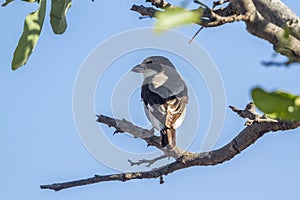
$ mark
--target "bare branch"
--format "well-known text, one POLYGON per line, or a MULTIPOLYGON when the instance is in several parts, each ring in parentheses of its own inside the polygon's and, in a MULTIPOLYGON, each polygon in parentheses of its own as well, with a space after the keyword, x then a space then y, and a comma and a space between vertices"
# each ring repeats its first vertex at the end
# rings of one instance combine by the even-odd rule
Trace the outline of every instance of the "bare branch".
POLYGON ((253 102, 249 102, 251 103, 247 104, 245 109, 243 110, 241 110, 235 107, 231 106, 229 106, 232 110, 233 111, 237 113, 240 117, 251 120, 258 120, 259 116, 256 112, 256 110, 253 102))
POLYGON ((157 12, 157 10, 151 7, 145 7, 141 5, 139 6, 137 5, 133 5, 130 10, 138 12, 143 16, 145 16, 154 17, 156 12, 157 12))
POLYGON ((288 67, 288 66, 293 63, 291 63, 288 61, 281 62, 271 61, 262 61, 261 64, 266 67, 288 67))
POLYGON ((115 119, 102 115, 97 115, 98 119, 96 121, 107 125, 110 127, 114 127, 116 130, 114 133, 120 132, 119 133, 125 132, 130 133, 133 137, 142 139, 146 142, 148 146, 154 146, 161 150, 167 158, 168 157, 172 157, 176 159, 180 159, 183 155, 188 154, 188 153, 183 150, 179 149, 181 148, 176 147, 172 149, 165 148, 161 148, 160 137, 155 136, 154 133, 154 129, 149 130, 136 126, 124 119, 120 120, 119 119, 115 119))
POLYGON ((203 20, 199 24, 207 28, 211 27, 215 27, 229 23, 231 23, 243 20, 243 21, 248 20, 248 17, 244 15, 238 14, 236 14, 228 16, 221 16, 217 14, 214 12, 212 12, 211 17, 212 19, 207 20, 205 19, 201 19, 203 20))
POLYGON ((229 0, 221 0, 219 1, 214 1, 213 4, 213 8, 214 8, 218 6, 222 5, 229 2, 229 0))
POLYGON ((165 155, 162 155, 153 159, 143 159, 136 162, 129 160, 127 161, 129 162, 131 166, 135 166, 136 165, 138 166, 142 164, 147 164, 146 167, 149 167, 156 162, 165 158, 171 158, 165 155))
POLYGON ((146 2, 149 2, 154 6, 158 8, 167 8, 172 7, 172 5, 166 1, 162 0, 146 0, 146 2))
MULTIPOLYGON (((173 162, 165 166, 145 172, 133 172, 116 174, 106 175, 95 175, 94 177, 63 183, 56 183, 49 185, 42 185, 40 189, 49 189, 57 191, 68 188, 109 181, 126 181, 136 179, 141 179, 160 178, 160 182, 163 183, 162 176, 167 175, 175 171, 193 166, 207 166, 220 164, 231 159, 248 147, 265 134, 269 132, 275 132, 281 130, 285 130, 294 129, 300 126, 300 121, 291 121, 273 120, 263 116, 259 117, 257 113, 255 113, 255 106, 251 103, 246 106, 246 109, 242 110, 231 106, 232 110, 242 117, 253 119, 253 122, 242 130, 233 140, 221 148, 213 151, 200 153, 185 152, 181 152, 181 157, 177 159, 173 162)), ((150 135, 152 132, 133 125, 129 122, 125 120, 121 120, 113 119, 99 114, 97 121, 112 126, 121 131, 129 131, 133 135, 141 135, 145 133, 150 135)), ((159 145, 158 138, 155 136, 150 136, 155 141, 148 141, 152 144, 159 145)), ((142 137, 144 140, 148 142, 147 138, 142 137)))

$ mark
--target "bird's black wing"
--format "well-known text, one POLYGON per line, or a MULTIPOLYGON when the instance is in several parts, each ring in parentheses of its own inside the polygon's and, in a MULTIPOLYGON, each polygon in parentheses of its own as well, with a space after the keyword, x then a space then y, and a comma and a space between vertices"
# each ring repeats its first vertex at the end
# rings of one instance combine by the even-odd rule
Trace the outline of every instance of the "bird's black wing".
POLYGON ((143 84, 142 88, 141 97, 144 103, 147 108, 152 114, 155 118, 159 120, 162 124, 165 124, 166 118, 166 109, 165 104, 167 100, 168 99, 163 98, 158 94, 154 92, 150 89, 150 85, 149 83, 147 84, 143 84))

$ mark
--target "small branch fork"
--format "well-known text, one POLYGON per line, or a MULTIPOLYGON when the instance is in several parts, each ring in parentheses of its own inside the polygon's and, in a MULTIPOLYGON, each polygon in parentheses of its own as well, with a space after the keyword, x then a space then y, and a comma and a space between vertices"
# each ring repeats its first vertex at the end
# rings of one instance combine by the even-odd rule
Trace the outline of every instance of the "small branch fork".
MULTIPOLYGON (((204 27, 213 27, 223 25, 223 24, 241 20, 245 19, 245 17, 239 14, 239 12, 230 5, 225 8, 221 8, 216 10, 211 9, 207 6, 202 3, 201 3, 199 8, 198 8, 192 11, 203 11, 203 15, 201 21, 200 18, 198 24, 204 27)), ((156 13, 159 12, 165 12, 157 9, 164 9, 172 7, 172 8, 176 8, 176 6, 174 6, 167 2, 162 0, 146 0, 146 2, 151 2, 154 7, 156 7, 157 8, 149 7, 145 7, 142 5, 133 5, 131 9, 133 11, 135 11, 139 13, 143 16, 155 17, 156 13)), ((217 1, 215 2, 214 3, 214 7, 220 5, 228 1, 223 1, 219 2, 217 1)))
MULTIPOLYGON (((300 63, 300 18, 289 8, 279 0, 274 0, 271 5, 269 0, 222 0, 214 2, 212 8, 210 8, 198 0, 193 2, 200 4, 198 8, 191 11, 199 11, 203 12, 201 19, 196 23, 205 28, 215 27, 238 21, 244 21, 247 27, 247 31, 251 34, 267 41, 272 44, 274 51, 287 57, 289 59, 283 64, 288 65, 294 63, 300 63), (282 37, 287 33, 288 31, 288 37, 282 37)), ((131 10, 139 13, 144 16, 155 17, 157 12, 163 12, 168 7, 176 8, 176 6, 172 5, 166 1, 162 0, 146 0, 146 2, 150 2, 153 7, 145 7, 141 5, 133 5, 131 10)))
POLYGON ((135 166, 136 165, 138 166, 142 164, 147 164, 146 167, 149 167, 156 162, 165 158, 171 158, 165 155, 162 155, 153 159, 147 160, 148 159, 143 159, 136 162, 129 160, 127 161, 129 162, 131 166, 135 166))
POLYGON ((171 157, 175 158, 175 160, 165 166, 144 172, 133 172, 105 175, 96 175, 90 178, 61 183, 56 183, 48 185, 40 185, 41 189, 48 189, 58 191, 69 188, 102 182, 113 181, 121 181, 123 182, 135 179, 142 179, 159 178, 161 184, 164 182, 163 177, 175 171, 194 166, 208 166, 220 164, 231 159, 248 147, 265 134, 269 132, 275 132, 281 130, 285 130, 294 129, 300 126, 300 121, 291 122, 279 120, 270 119, 264 116, 259 116, 255 111, 254 103, 250 103, 242 110, 232 106, 229 107, 241 117, 249 120, 252 123, 247 123, 247 126, 234 138, 226 145, 219 149, 201 153, 194 153, 182 150, 176 147, 176 148, 169 150, 160 148, 160 142, 159 137, 153 135, 153 130, 149 130, 136 126, 129 122, 123 119, 123 120, 114 119, 103 115, 98 115, 97 121, 101 123, 115 128, 117 133, 126 132, 130 133, 133 136, 142 139, 147 142, 147 144, 157 147, 165 154, 152 160, 141 160, 137 162, 129 161, 130 165, 135 165, 146 164, 150 165, 159 160, 164 158, 171 157))

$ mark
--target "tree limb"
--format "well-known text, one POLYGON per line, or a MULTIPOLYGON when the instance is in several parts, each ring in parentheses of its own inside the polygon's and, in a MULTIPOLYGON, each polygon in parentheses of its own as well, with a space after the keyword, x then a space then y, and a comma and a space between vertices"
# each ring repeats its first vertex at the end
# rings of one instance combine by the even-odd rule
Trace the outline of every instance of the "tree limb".
MULTIPOLYGON (((116 174, 106 175, 95 175, 94 177, 63 183, 56 183, 48 185, 40 185, 41 189, 49 189, 57 191, 73 187, 109 181, 127 181, 135 179, 141 179, 160 178, 160 182, 163 183, 162 176, 167 175, 175 171, 193 166, 208 166, 220 164, 231 159, 248 147, 265 134, 269 132, 273 132, 294 129, 300 126, 300 121, 287 121, 270 119, 264 116, 259 116, 255 111, 254 103, 249 103, 243 111, 233 106, 229 107, 240 116, 253 121, 245 128, 231 141, 220 149, 209 151, 211 152, 195 153, 179 150, 175 156, 181 156, 171 163, 165 166, 145 172, 133 172, 116 174)), ((136 126, 125 120, 121 120, 115 119, 101 115, 99 115, 97 121, 113 127, 120 132, 127 132, 127 131, 135 137, 139 136, 149 144, 157 147, 167 154, 169 150, 161 149, 158 137, 153 135, 153 132, 136 126), (148 136, 146 138, 143 134, 148 136)))
POLYGON ((245 20, 248 32, 256 36, 266 40, 272 44, 275 51, 289 58, 288 64, 295 62, 300 63, 300 56, 299 25, 300 21, 298 16, 294 13, 285 5, 279 0, 273 0, 272 3, 268 0, 230 0, 237 8, 241 14, 248 16, 248 20, 245 20), (279 15, 274 18, 274 13, 279 15))
MULTIPOLYGON (((192 11, 199 10, 204 10, 202 17, 197 24, 198 24, 206 28, 214 27, 238 21, 244 21, 247 27, 249 33, 267 41, 272 44, 275 51, 287 57, 286 65, 297 62, 300 63, 300 19, 292 10, 279 0, 228 0, 229 4, 222 8, 218 9, 214 9, 215 6, 222 5, 225 1, 214 2, 214 6, 211 10, 206 6, 202 6, 192 11)), ((131 9, 145 16, 155 17, 157 12, 165 12, 152 7, 148 7, 133 5, 131 9)), ((176 7, 163 0, 146 0, 146 2, 151 2, 153 6, 160 9, 164 9, 166 5, 176 7)))
POLYGON ((190 153, 184 151, 177 147, 175 147, 172 149, 165 148, 161 149, 160 137, 154 135, 154 129, 149 130, 136 126, 124 119, 120 120, 118 119, 114 119, 107 116, 101 115, 97 115, 98 118, 97 121, 98 122, 108 125, 109 127, 113 127, 117 130, 113 133, 121 132, 125 132, 130 133, 133 137, 142 139, 146 142, 148 146, 154 146, 163 151, 164 155, 167 157, 173 157, 174 159, 178 159, 184 155, 186 155, 190 153))

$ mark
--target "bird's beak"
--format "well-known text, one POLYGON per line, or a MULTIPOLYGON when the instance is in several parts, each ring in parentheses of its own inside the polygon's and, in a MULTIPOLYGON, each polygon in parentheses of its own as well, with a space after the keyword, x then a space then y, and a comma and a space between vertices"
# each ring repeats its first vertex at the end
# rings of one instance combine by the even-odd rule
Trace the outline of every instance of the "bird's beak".
POLYGON ((142 65, 140 64, 131 69, 132 72, 141 73, 143 73, 145 69, 146 68, 142 65))

